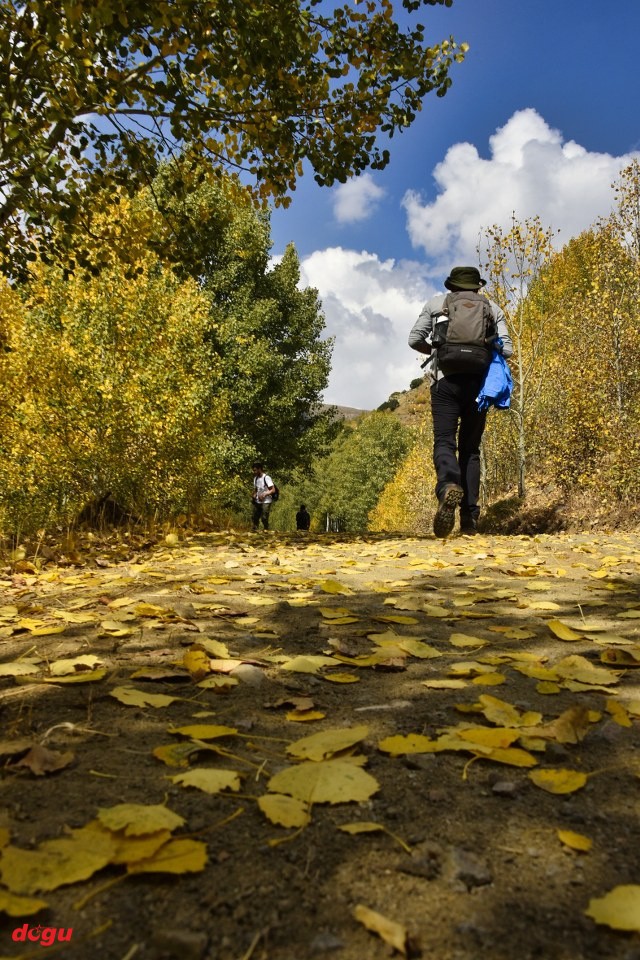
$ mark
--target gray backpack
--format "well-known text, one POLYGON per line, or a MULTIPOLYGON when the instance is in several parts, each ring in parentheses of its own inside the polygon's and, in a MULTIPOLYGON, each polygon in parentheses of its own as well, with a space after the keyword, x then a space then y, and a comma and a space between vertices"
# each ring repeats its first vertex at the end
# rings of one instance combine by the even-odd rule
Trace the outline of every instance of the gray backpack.
POLYGON ((441 312, 435 318, 432 337, 432 346, 437 352, 437 368, 445 375, 460 373, 473 375, 485 373, 491 361, 493 344, 497 338, 496 324, 491 307, 486 298, 473 291, 455 291, 448 294, 444 301, 441 312))

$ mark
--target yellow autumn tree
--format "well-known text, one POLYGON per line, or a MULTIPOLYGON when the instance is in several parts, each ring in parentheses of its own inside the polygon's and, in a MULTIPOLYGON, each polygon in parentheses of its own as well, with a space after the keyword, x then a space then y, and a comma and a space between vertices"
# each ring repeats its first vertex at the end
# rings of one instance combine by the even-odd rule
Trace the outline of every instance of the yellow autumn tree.
POLYGON ((415 442, 393 477, 385 486, 376 505, 369 513, 368 529, 378 532, 388 531, 409 532, 420 535, 430 533, 437 502, 435 496, 435 473, 432 460, 433 441, 430 422, 421 426, 417 433, 415 442))
MULTIPOLYGON (((13 411, 4 417, 3 442, 5 454, 0 464, 1 502, 5 523, 16 529, 43 523, 54 517, 73 517, 86 501, 111 493, 129 510, 146 515, 196 509, 224 482, 224 452, 229 414, 224 398, 215 392, 221 362, 205 343, 212 324, 209 301, 194 279, 180 279, 142 247, 136 261, 126 269, 116 257, 94 277, 65 276, 57 267, 36 264, 33 279, 10 316, 8 336, 10 349, 4 356, 4 374, 13 385, 13 411)), ((123 224, 132 216, 130 201, 121 201, 119 217, 123 224)))
POLYGON ((637 426, 640 409, 640 319, 637 313, 640 265, 621 241, 614 222, 610 221, 598 225, 569 243, 556 257, 548 272, 548 282, 562 289, 567 304, 561 328, 554 329, 547 362, 547 387, 541 427, 546 432, 546 469, 565 487, 598 488, 603 498, 623 499, 636 496, 640 488, 640 443, 637 426))
MULTIPOLYGON (((488 276, 487 293, 501 308, 505 315, 514 347, 513 355, 509 362, 513 377, 514 389, 508 422, 512 425, 513 435, 503 434, 500 444, 493 454, 503 459, 515 457, 518 492, 522 498, 526 492, 527 463, 531 455, 531 426, 535 416, 535 409, 542 387, 542 370, 544 366, 546 350, 546 331, 557 314, 558 303, 548 298, 542 277, 545 267, 553 255, 552 230, 543 227, 538 216, 518 222, 514 214, 509 230, 494 226, 486 230, 484 237, 486 259, 483 272, 488 276), (530 295, 532 287, 537 283, 538 295, 535 301, 530 295)), ((490 458, 489 444, 485 443, 485 457, 490 458)))

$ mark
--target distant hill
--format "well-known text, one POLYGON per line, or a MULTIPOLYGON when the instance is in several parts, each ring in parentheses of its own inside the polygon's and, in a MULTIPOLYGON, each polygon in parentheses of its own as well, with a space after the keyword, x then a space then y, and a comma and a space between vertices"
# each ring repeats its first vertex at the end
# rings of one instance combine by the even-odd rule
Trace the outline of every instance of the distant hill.
POLYGON ((320 408, 323 411, 329 409, 333 409, 337 411, 336 416, 337 419, 351 420, 355 419, 361 415, 371 411, 346 406, 342 406, 335 404, 322 404, 320 408))

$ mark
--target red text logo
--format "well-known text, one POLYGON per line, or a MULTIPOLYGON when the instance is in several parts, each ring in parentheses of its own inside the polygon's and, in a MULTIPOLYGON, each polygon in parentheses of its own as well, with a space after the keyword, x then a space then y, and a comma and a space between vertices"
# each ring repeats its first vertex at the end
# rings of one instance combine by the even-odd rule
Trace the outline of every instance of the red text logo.
POLYGON ((73 928, 62 928, 37 926, 31 928, 26 922, 24 925, 15 929, 12 934, 12 940, 19 942, 38 942, 43 946, 51 946, 57 941, 70 941, 73 933, 73 928))

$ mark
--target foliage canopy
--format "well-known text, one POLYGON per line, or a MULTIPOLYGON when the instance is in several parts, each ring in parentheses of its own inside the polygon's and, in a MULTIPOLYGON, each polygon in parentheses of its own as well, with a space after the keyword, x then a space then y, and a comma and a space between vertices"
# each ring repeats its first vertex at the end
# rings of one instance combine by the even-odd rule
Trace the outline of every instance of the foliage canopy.
POLYGON ((466 47, 450 40, 427 44, 424 25, 405 26, 422 6, 451 5, 452 0, 402 0, 403 11, 394 12, 392 0, 361 0, 339 6, 315 0, 42 0, 4 0, 0 8, 0 53, 4 66, 0 97, 0 248, 5 270, 16 269, 15 258, 23 247, 25 230, 32 243, 43 245, 56 221, 82 229, 79 201, 84 191, 122 186, 132 192, 151 181, 160 163, 186 146, 211 160, 215 170, 246 174, 255 197, 284 203, 308 160, 318 183, 326 185, 387 164, 390 153, 376 144, 379 132, 389 137, 411 125, 428 92, 443 96, 449 86, 452 62, 463 59, 466 47))

